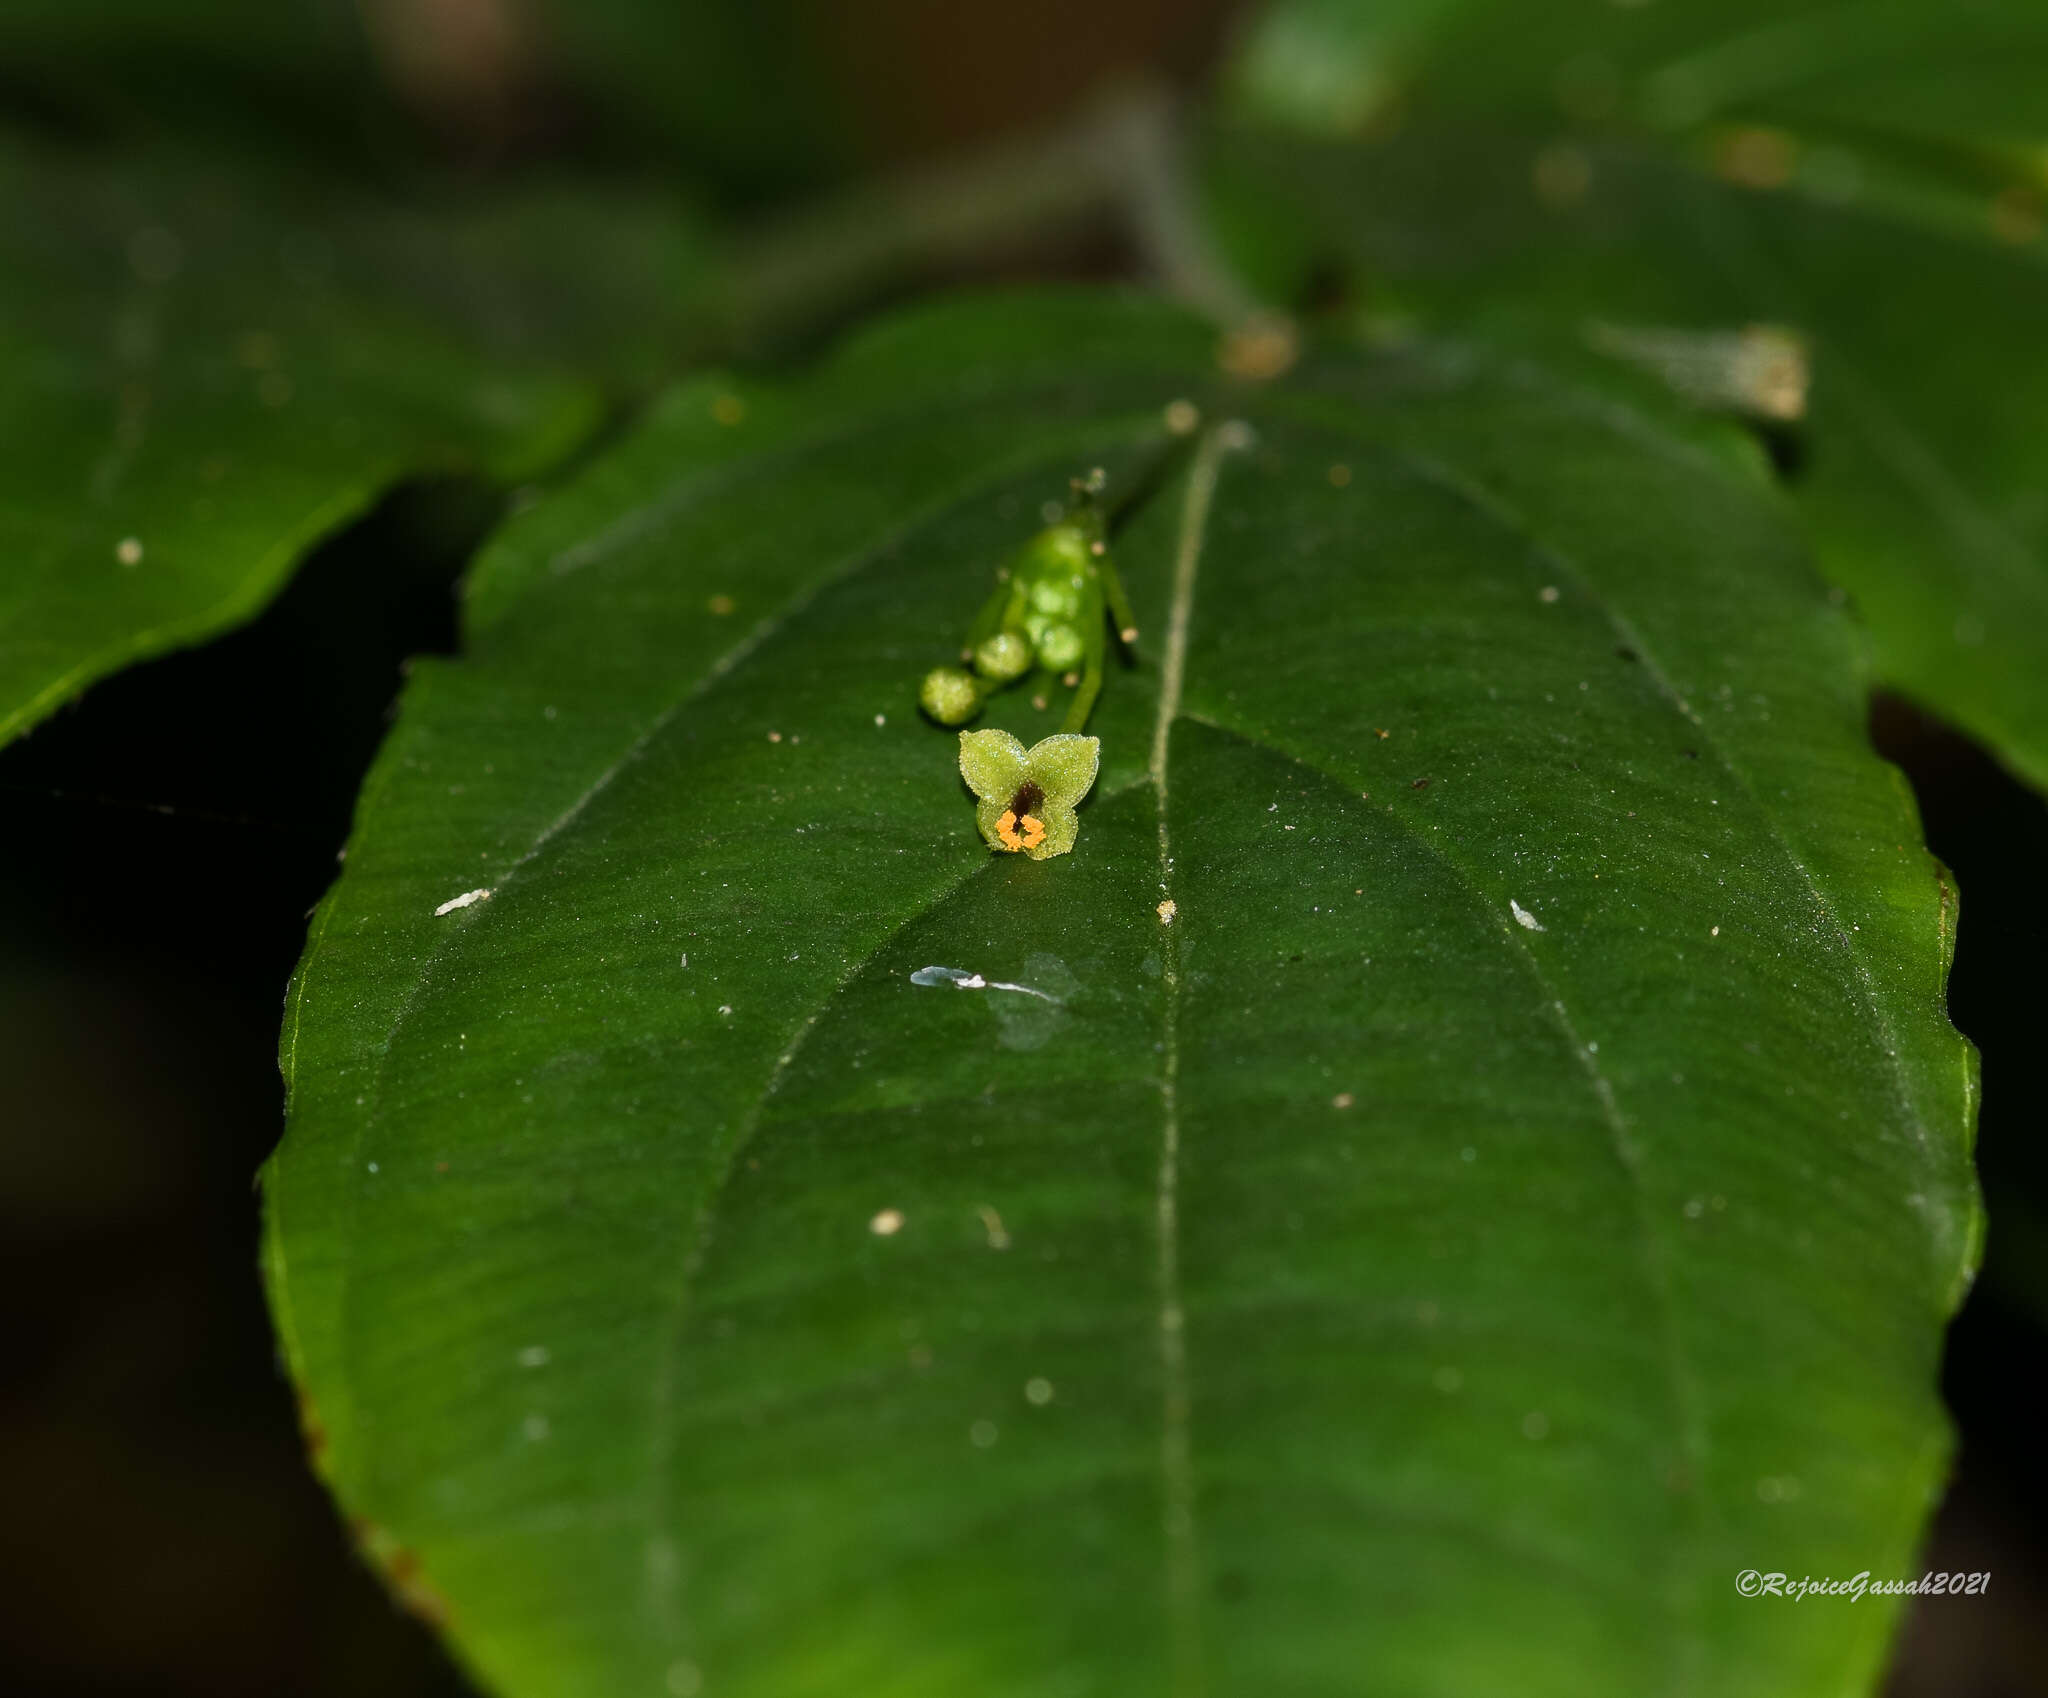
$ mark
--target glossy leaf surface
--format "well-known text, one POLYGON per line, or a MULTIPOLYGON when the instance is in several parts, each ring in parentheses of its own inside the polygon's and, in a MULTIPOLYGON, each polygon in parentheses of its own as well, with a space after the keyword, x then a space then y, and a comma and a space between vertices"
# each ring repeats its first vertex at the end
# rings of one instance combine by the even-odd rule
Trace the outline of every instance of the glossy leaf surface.
MULTIPOLYGON (((1760 477, 1545 375, 1448 350, 1318 355, 1278 386, 1228 390, 1206 330, 1150 305, 1077 295, 969 302, 889 324, 787 390, 698 382, 491 547, 472 581, 465 657, 422 664, 363 800, 345 874, 315 920, 283 1034, 292 1124, 265 1180, 270 1288, 320 1464, 395 1583, 503 1693, 1267 1694, 1850 1691, 1873 1675, 1891 1606, 1765 1608, 1736 1595, 1738 1569, 1902 1572, 1944 1463, 1936 1355, 1974 1251, 1970 1057, 1941 1011, 1954 904, 1896 777, 1867 751, 1856 645, 1760 477), (984 847, 950 733, 920 721, 913 692, 1070 476, 1099 463, 1126 504, 1114 545, 1145 635, 1090 723, 1103 759, 1073 853, 1037 862, 984 847)), ((1016 691, 990 717, 1030 745, 1058 718, 1016 691)))

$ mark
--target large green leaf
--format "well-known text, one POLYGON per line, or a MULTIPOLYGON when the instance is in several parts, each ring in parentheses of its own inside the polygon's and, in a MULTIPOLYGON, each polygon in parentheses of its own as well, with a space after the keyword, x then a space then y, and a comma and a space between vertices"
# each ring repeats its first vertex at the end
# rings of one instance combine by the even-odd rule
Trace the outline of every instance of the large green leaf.
POLYGON ((652 199, 582 201, 548 191, 461 211, 361 206, 333 185, 164 163, 117 175, 24 147, 0 153, 0 354, 0 428, 9 444, 0 489, 0 739, 21 731, 95 679, 133 660, 216 632, 259 609, 308 546, 406 475, 463 469, 516 478, 558 459, 600 416, 596 387, 555 369, 645 374, 674 327, 678 289, 700 252, 687 222, 652 199))
POLYGON ((1492 0, 1440 4, 1402 30, 1360 0, 1311 0, 1277 8, 1247 51, 1239 80, 1244 103, 1268 120, 1357 133, 1349 143, 1287 144, 1241 137, 1225 147, 1225 198, 1287 199, 1359 266, 1373 295, 1425 319, 1552 341, 1728 332, 1762 319, 1796 327, 1810 342, 1814 382, 1797 493, 1828 574, 1854 594, 1874 634, 1880 675, 1980 737, 2036 785, 2048 786, 2048 506, 2034 440, 2048 395, 2038 327, 2048 290, 2042 145, 2048 144, 2048 15, 2035 5, 1878 0, 1860 5, 1499 6, 1492 0), (1379 104, 1354 110, 1332 95, 1347 64, 1379 104))
MULTIPOLYGON (((1864 746, 1858 652, 1760 477, 1539 373, 1448 351, 1317 355, 1283 386, 1233 393, 1216 376, 1208 333, 1154 305, 1074 296, 959 304, 872 332, 802 388, 688 385, 570 488, 517 519, 475 574, 464 658, 420 665, 291 995, 283 1042, 291 1127, 265 1178, 269 1286, 320 1464, 388 1571, 491 1685, 512 1694, 1848 1693, 1873 1678, 1893 1606, 1745 1601, 1738 1570, 1890 1577, 1907 1568, 1947 1450, 1933 1384, 1941 1331, 1974 1258, 1970 1057, 1941 1006, 1955 907, 1897 777, 1864 746), (1083 467, 1141 489, 1180 399, 1207 417, 1115 542, 1146 636, 1096 712, 1103 770, 1073 854, 1042 862, 988 854, 946 735, 915 713, 916 677, 950 652, 996 565, 1083 467), (980 975, 985 989, 916 982, 927 965, 980 975)), ((1056 721, 1016 694, 992 718, 1029 738, 1056 721)))

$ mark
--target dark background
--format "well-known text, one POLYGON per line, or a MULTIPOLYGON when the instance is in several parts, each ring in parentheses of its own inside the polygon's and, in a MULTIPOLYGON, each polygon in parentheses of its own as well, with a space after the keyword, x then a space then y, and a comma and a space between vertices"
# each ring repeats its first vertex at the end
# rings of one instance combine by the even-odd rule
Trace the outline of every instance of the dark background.
MULTIPOLYGON (((455 649, 454 580, 502 498, 470 484, 412 486, 317 552, 266 615, 235 635, 111 679, 0 755, 0 1503, 0 1691, 25 1694, 408 1695, 466 1691, 429 1636, 386 1601, 306 1467, 257 1280, 255 1171, 282 1130, 275 1047, 284 989, 410 655, 455 649)), ((768 80, 802 111, 720 110, 715 88, 676 119, 673 84, 578 82, 578 42, 464 37, 404 46, 405 16, 491 19, 495 5, 362 3, 375 47, 329 90, 330 43, 259 43, 257 72, 211 48, 169 50, 131 0, 139 32, 84 53, 59 32, 0 40, 0 101, 48 127, 98 138, 221 125, 208 91, 233 84, 248 111, 291 109, 309 148, 425 157, 458 172, 506 171, 531 158, 601 160, 658 142, 697 164, 739 213, 1053 116, 1115 77, 1145 68, 1196 79, 1224 39, 1227 6, 1166 0, 981 9, 921 1, 755 8, 765 33, 728 49, 776 59, 768 80), (783 60, 773 31, 800 26, 797 58, 783 60)), ((2048 1667, 2048 1474, 2031 1374, 2048 1339, 2048 1071, 2038 1057, 2048 957, 2048 808, 1970 744, 1900 701, 1877 702, 1873 734, 1913 780, 1933 849, 1954 869, 1964 898, 1950 1008, 1985 1057, 1980 1153, 1992 1224, 1988 1267, 1951 1335, 1944 1384, 1962 1436, 1955 1483, 1933 1535, 1927 1566, 1993 1573, 1988 1597, 1922 1603, 1909 1618, 1893 1698, 2020 1698, 2048 1667)), ((1084 248, 1025 266, 1031 274, 1115 268, 1119 255, 1084 248)), ((601 23, 633 8, 607 0, 587 9, 601 23)))

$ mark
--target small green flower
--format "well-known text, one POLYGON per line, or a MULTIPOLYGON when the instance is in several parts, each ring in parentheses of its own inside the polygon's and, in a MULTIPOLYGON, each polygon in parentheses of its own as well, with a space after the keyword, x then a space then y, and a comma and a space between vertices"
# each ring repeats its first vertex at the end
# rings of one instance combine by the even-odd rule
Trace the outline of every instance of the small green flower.
POLYGON ((1003 730, 987 729, 960 733, 960 772, 978 798, 977 824, 992 849, 1024 853, 1036 861, 1071 851, 1079 833, 1075 807, 1090 790, 1098 772, 1100 739, 1068 733, 1047 736, 1027 751, 1018 739, 1003 730))

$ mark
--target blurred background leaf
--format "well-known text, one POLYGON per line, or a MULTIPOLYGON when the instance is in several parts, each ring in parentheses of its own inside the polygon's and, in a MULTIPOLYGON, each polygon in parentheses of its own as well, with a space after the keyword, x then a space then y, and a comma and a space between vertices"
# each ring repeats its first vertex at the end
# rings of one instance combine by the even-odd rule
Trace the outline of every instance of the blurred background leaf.
POLYGON ((1497 5, 1481 0, 1382 9, 1360 0, 1284 0, 1252 32, 1232 81, 1241 125, 1219 139, 1212 191, 1221 232, 1268 289, 1299 294, 1334 260, 1363 315, 1382 333, 1416 322, 1457 324, 1560 355, 1573 344, 1665 374, 1696 403, 1752 413, 1769 425, 1827 570, 1869 621, 1883 679, 1981 738, 2036 785, 2048 786, 2048 513, 2033 436, 2048 399, 2038 325, 2048 297, 2048 13, 1995 0, 1969 5, 1497 5), (1741 340, 1758 323, 1784 326, 1794 337, 1741 340))
POLYGON ((696 274, 702 250, 686 219, 654 198, 542 196, 440 210, 347 198, 330 183, 160 156, 115 170, 37 145, 0 154, 0 187, 15 214, 0 233, 0 422, 13 446, 0 473, 0 532, 12 564, 0 594, 0 736, 18 732, 109 670, 248 618, 281 585, 309 544, 357 515, 399 479, 466 470, 514 481, 562 460, 603 420, 607 390, 662 362, 679 315, 665 309, 696 274))

